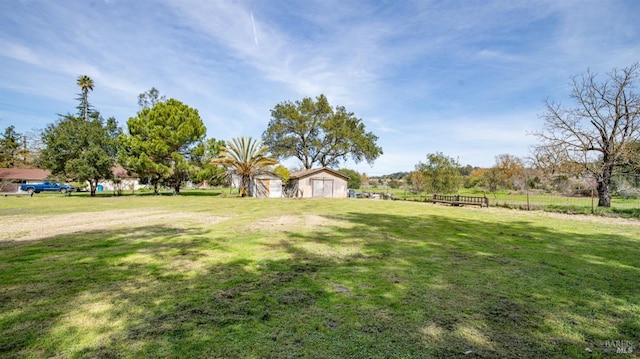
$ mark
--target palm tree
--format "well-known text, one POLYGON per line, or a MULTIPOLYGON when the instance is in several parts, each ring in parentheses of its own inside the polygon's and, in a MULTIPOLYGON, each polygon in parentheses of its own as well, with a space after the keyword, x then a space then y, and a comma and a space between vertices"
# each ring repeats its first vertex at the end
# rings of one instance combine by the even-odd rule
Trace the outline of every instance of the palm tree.
POLYGON ((278 163, 275 159, 268 157, 268 147, 263 145, 261 142, 250 137, 239 137, 227 142, 220 152, 221 156, 212 160, 211 164, 223 165, 229 169, 232 173, 241 177, 241 181, 240 196, 251 196, 250 184, 253 177, 258 174, 268 173, 267 167, 278 163))
POLYGON ((93 89, 94 85, 93 81, 89 76, 85 75, 80 75, 77 80, 77 85, 81 87, 82 91, 82 104, 84 113, 84 117, 85 121, 88 121, 89 104, 88 103, 88 91, 93 89))

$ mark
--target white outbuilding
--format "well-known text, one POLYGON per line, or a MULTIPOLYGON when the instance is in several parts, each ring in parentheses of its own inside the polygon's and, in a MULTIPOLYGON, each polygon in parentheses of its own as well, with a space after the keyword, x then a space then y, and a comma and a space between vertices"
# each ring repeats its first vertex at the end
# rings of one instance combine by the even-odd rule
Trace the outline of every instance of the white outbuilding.
POLYGON ((262 198, 279 198, 283 196, 282 187, 282 179, 274 174, 260 174, 255 176, 254 176, 251 182, 251 192, 253 197, 262 198))

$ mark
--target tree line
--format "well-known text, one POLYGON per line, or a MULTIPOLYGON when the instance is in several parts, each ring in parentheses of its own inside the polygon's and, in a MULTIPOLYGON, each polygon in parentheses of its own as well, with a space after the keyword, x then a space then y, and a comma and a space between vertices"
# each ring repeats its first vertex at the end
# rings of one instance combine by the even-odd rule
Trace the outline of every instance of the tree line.
POLYGON ((113 168, 117 165, 134 174, 157 191, 160 186, 169 186, 177 194, 185 181, 206 182, 219 184, 236 174, 241 180, 240 195, 250 195, 250 181, 253 176, 267 172, 278 174, 281 178, 289 178, 288 170, 281 165, 277 166, 279 160, 291 157, 298 158, 305 170, 315 165, 335 166, 350 157, 357 162, 365 160, 371 164, 383 151, 376 143, 378 138, 366 130, 362 120, 341 106, 331 107, 324 95, 299 101, 278 103, 271 112, 272 118, 260 141, 249 137, 241 137, 226 141, 206 137, 206 128, 197 110, 173 98, 168 99, 154 88, 138 96, 139 112, 127 120, 125 130, 118 127, 116 119, 112 117, 106 119, 90 104, 89 94, 94 88, 93 80, 87 75, 78 76, 77 85, 81 88, 75 113, 67 113, 38 133, 38 143, 29 150, 19 142, 24 136, 16 132, 13 126, 8 127, 0 141, 0 167, 39 167, 49 169, 55 177, 89 184, 91 196, 95 196, 99 181, 114 179, 113 168))
POLYGON ((526 158, 506 154, 496 155, 496 164, 490 168, 475 168, 463 177, 464 168, 453 158, 438 152, 428 155, 425 163, 420 162, 406 178, 407 184, 414 192, 455 193, 461 185, 471 187, 480 186, 491 192, 503 189, 523 190, 528 189, 563 192, 570 190, 575 194, 597 193, 599 207, 610 207, 613 190, 625 197, 640 197, 640 190, 628 181, 640 178, 640 94, 637 90, 640 76, 640 64, 636 63, 626 68, 611 70, 601 81, 596 73, 588 71, 571 79, 571 105, 564 105, 548 99, 545 103, 545 111, 541 116, 544 121, 544 128, 531 134, 538 139, 538 143, 532 147, 530 156, 526 158))
MULTIPOLYGON (((640 175, 640 95, 637 90, 640 76, 640 64, 636 63, 628 67, 612 70, 601 80, 597 74, 591 71, 573 77, 570 83, 572 88, 570 96, 572 104, 564 105, 551 100, 545 101, 545 111, 541 116, 544 121, 544 129, 531 133, 539 142, 532 147, 530 156, 522 158, 508 154, 499 154, 492 168, 473 168, 468 165, 463 167, 454 158, 439 152, 427 154, 427 162, 419 162, 414 170, 402 178, 404 185, 414 193, 456 193, 460 187, 481 187, 492 193, 502 189, 517 190, 534 189, 552 192, 570 192, 574 194, 586 194, 597 193, 599 207, 610 207, 614 192, 624 197, 640 197, 639 183, 640 175)), ((386 178, 387 184, 400 185, 397 178, 386 178)))
MULTIPOLYGON (((292 102, 286 101, 276 105, 271 111, 271 118, 260 141, 249 138, 238 138, 226 141, 206 137, 206 129, 197 110, 175 99, 167 99, 154 88, 138 96, 140 111, 128 120, 126 130, 119 129, 114 118, 105 119, 89 103, 88 95, 94 85, 89 76, 79 76, 77 83, 81 90, 76 114, 60 115, 58 121, 47 126, 39 136, 27 136, 16 132, 14 126, 9 126, 0 138, 0 167, 17 167, 39 166, 50 169, 55 176, 89 183, 92 196, 99 181, 113 178, 111 168, 117 163, 157 189, 159 185, 171 186, 177 193, 185 180, 216 181, 234 172, 242 178, 241 194, 250 194, 248 184, 252 176, 263 171, 275 171, 274 165, 280 160, 292 157, 299 159, 302 169, 309 169, 315 165, 335 167, 347 159, 371 164, 384 152, 377 144, 378 137, 366 129, 361 119, 341 106, 332 107, 324 95, 292 102)), ((610 207, 613 190, 622 187, 614 179, 616 172, 640 176, 640 95, 637 91, 640 74, 640 63, 628 67, 612 70, 601 79, 596 73, 588 71, 571 79, 571 104, 565 105, 547 99, 543 115, 544 128, 531 133, 538 141, 527 158, 504 154, 496 156, 496 164, 490 168, 463 167, 453 158, 439 152, 431 153, 401 180, 415 192, 453 193, 462 185, 483 187, 488 190, 533 188, 551 191, 578 181, 598 194, 598 206, 610 207)), ((366 176, 353 170, 341 169, 351 178, 349 186, 357 189, 366 176)), ((399 174, 395 174, 394 183, 400 183, 399 174)), ((277 168, 286 177, 287 169, 277 168)))

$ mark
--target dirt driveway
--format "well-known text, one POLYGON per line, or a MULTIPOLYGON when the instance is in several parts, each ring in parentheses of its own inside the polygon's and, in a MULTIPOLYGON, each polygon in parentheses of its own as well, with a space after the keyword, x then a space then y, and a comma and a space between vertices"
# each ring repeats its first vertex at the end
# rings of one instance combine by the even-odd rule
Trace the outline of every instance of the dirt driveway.
POLYGON ((0 245, 4 242, 34 241, 61 235, 91 231, 98 231, 126 227, 132 228, 157 224, 170 224, 180 226, 185 226, 189 224, 206 225, 214 224, 222 221, 227 218, 214 216, 204 217, 194 213, 184 212, 172 212, 155 210, 142 212, 138 210, 112 210, 84 214, 91 220, 78 220, 70 221, 68 215, 41 215, 29 216, 28 221, 23 215, 0 217, 0 226, 2 230, 0 236, 0 245))

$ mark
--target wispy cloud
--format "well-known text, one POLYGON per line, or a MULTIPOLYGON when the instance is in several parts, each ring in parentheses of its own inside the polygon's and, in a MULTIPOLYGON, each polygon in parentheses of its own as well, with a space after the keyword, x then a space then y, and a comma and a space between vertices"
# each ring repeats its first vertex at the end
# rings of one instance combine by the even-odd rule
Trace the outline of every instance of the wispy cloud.
POLYGON ((258 38, 257 31, 254 19, 253 13, 251 13, 251 22, 253 30, 254 36, 254 41, 256 45, 260 45, 259 44, 258 38))
POLYGON ((385 154, 373 166, 347 164, 370 173, 409 170, 428 153, 441 151, 466 163, 488 165, 498 153, 524 154, 530 140, 525 131, 540 125, 537 115, 546 97, 568 101, 568 78, 589 68, 602 73, 637 62, 640 51, 640 25, 633 16, 640 12, 640 4, 633 0, 591 1, 510 1, 494 0, 454 4, 444 1, 365 1, 309 0, 295 6, 283 1, 164 0, 154 3, 111 0, 102 2, 38 0, 0 3, 0 127, 10 122, 26 128, 43 127, 55 119, 55 114, 74 110, 77 92, 76 77, 87 73, 97 84, 89 99, 106 116, 115 115, 122 125, 137 112, 137 95, 153 87, 198 109, 212 137, 226 139, 247 134, 259 138, 269 119, 269 110, 279 102, 326 94, 332 105, 342 105, 363 119, 368 129, 378 135, 385 154))

